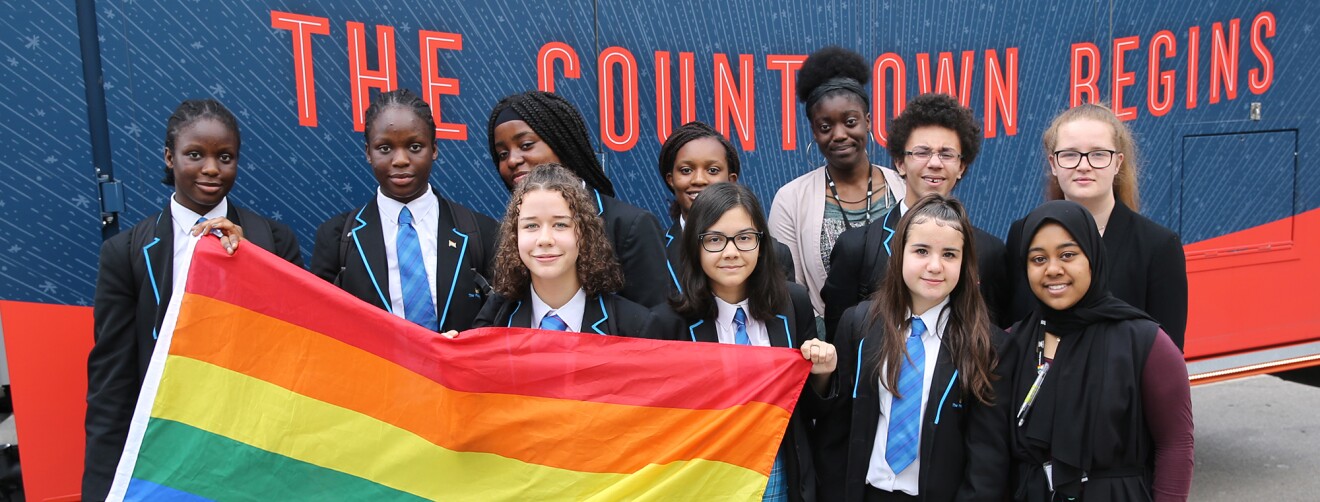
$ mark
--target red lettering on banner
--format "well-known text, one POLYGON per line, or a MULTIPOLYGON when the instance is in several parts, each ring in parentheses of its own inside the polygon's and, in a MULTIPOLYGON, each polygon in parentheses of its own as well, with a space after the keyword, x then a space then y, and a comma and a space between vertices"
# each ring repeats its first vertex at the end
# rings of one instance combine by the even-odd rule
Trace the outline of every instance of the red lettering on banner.
POLYGON ((985 101, 984 138, 995 138, 998 118, 1002 118, 1005 133, 1011 137, 1017 134, 1018 98, 1018 47, 1006 48, 1002 69, 995 49, 986 50, 985 101))
POLYGON ((796 74, 807 57, 802 55, 767 55, 767 67, 771 70, 781 72, 781 137, 782 149, 787 151, 796 149, 796 101, 795 96, 796 74))
POLYGON ((1128 121, 1137 118, 1137 107, 1123 107, 1123 100, 1124 89, 1135 83, 1135 72, 1125 71, 1124 62, 1126 52, 1138 48, 1141 40, 1136 36, 1131 36, 1114 39, 1113 44, 1112 66, 1111 73, 1112 80, 1111 84, 1112 108, 1119 119, 1123 121, 1128 121))
POLYGON ((1096 103, 1099 99, 1099 91, 1097 83, 1100 76, 1100 55, 1098 47, 1094 43, 1084 42, 1073 44, 1071 49, 1070 76, 1071 81, 1069 107, 1075 107, 1085 103, 1096 103))
POLYGON ((1199 44, 1200 26, 1191 26, 1188 31, 1188 67, 1187 90, 1186 109, 1195 109, 1197 105, 1198 76, 1199 72, 1199 44))
POLYGON ((271 28, 288 30, 292 32, 292 43, 298 118, 299 126, 318 127, 318 118, 316 104, 315 75, 311 35, 329 35, 329 18, 309 16, 276 11, 271 11, 271 28))
POLYGON ((555 92, 554 67, 554 61, 563 61, 564 73, 565 78, 580 79, 580 63, 578 55, 572 47, 565 43, 555 41, 544 44, 538 52, 537 61, 538 90, 551 93, 555 92))
POLYGON ((884 54, 877 58, 873 64, 871 112, 872 135, 882 148, 887 146, 886 120, 891 117, 897 117, 902 111, 906 103, 906 74, 904 61, 896 54, 891 52, 884 54), (885 102, 891 82, 893 89, 892 102, 893 106, 892 115, 886 114, 887 110, 885 102), (891 80, 886 82, 885 78, 887 74, 892 76, 891 80))
POLYGON ((1162 116, 1168 113, 1172 108, 1175 97, 1176 74, 1175 70, 1160 71, 1160 59, 1176 57, 1176 43, 1173 33, 1167 30, 1159 31, 1152 39, 1148 55, 1148 74, 1147 107, 1149 112, 1154 116, 1162 116))
POLYGON ((680 76, 680 121, 685 124, 696 120, 695 59, 695 54, 691 52, 679 52, 680 76))
POLYGON ((656 119, 656 132, 659 143, 663 144, 672 132, 673 128, 672 119, 672 112, 670 72, 670 53, 666 51, 656 51, 655 57, 656 119))
POLYGON ((755 126, 754 79, 754 59, 752 55, 744 54, 739 55, 739 83, 735 86, 729 60, 725 54, 718 53, 714 54, 715 119, 715 128, 727 138, 731 137, 729 118, 733 118, 736 124, 741 147, 745 151, 755 150, 756 143, 755 126))
POLYGON ((1237 98, 1237 77, 1239 58, 1239 48, 1238 43, 1240 31, 1240 19, 1234 19, 1230 21, 1228 38, 1226 41, 1222 23, 1213 23, 1212 31, 1211 76, 1209 101, 1213 104, 1220 101, 1221 87, 1226 94, 1228 100, 1237 98))
MULTIPOLYGON (((957 99, 961 105, 965 107, 969 106, 975 56, 975 51, 962 51, 960 65, 961 74, 953 69, 953 54, 949 52, 940 52, 938 58, 938 68, 934 82, 934 92, 951 96, 957 99)), ((917 54, 918 80, 920 90, 922 94, 932 92, 931 85, 929 54, 921 53, 917 54)))
POLYGON ((1250 45, 1253 53, 1260 62, 1261 68, 1248 70, 1248 88, 1254 94, 1261 94, 1268 90, 1272 83, 1274 71, 1274 63, 1272 55, 1268 48, 1264 45, 1263 38, 1273 38, 1276 33, 1277 22, 1274 15, 1269 12, 1262 12, 1254 19, 1251 28, 1250 45))
POLYGON ((440 139, 464 141, 468 138, 466 125, 442 122, 440 96, 447 95, 457 96, 460 92, 460 81, 455 78, 441 78, 438 72, 439 64, 436 51, 440 49, 462 51, 462 36, 458 34, 423 30, 418 31, 419 42, 421 77, 423 97, 431 107, 435 126, 436 137, 440 139))
POLYGON ((383 92, 397 89, 397 73, 395 65, 394 32, 393 27, 385 25, 376 26, 377 62, 378 70, 369 70, 366 56, 364 27, 363 23, 348 21, 347 25, 348 41, 349 74, 351 87, 352 113, 355 131, 360 132, 364 130, 365 111, 370 102, 370 89, 375 88, 383 92))
POLYGON ((636 60, 631 52, 621 47, 613 46, 602 51, 598 58, 598 81, 600 112, 600 137, 607 147, 615 151, 627 151, 637 143, 639 136, 638 70, 636 60), (623 92, 621 107, 623 112, 622 131, 616 131, 615 107, 616 103, 614 67, 620 68, 621 84, 623 92))

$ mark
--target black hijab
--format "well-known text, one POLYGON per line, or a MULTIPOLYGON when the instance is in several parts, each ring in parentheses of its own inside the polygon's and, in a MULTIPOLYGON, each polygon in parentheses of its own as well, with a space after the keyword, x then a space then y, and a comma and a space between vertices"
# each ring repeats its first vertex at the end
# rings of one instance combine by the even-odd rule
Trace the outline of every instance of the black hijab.
MULTIPOLYGON (((1112 448, 1129 440, 1131 430, 1141 430, 1139 405, 1133 418, 1130 403, 1140 401, 1140 366, 1144 365, 1144 354, 1139 352, 1143 339, 1151 339, 1158 328, 1146 313, 1112 296, 1109 291, 1104 243, 1093 218, 1087 209, 1073 202, 1058 200, 1041 205, 1026 217, 1018 257, 1021 263, 1026 263, 1030 244, 1041 227, 1050 223, 1059 224, 1070 234, 1088 260, 1091 276, 1090 287, 1076 304, 1064 310, 1055 310, 1037 299, 1033 311, 1019 326, 1015 335, 1028 349, 1021 351, 1016 382, 1030 382, 1035 379, 1037 358, 1036 343, 1047 331, 1061 338, 1054 361, 1024 426, 1018 432, 1018 441, 1033 449, 1048 451, 1053 463, 1053 479, 1056 492, 1068 496, 1078 496, 1081 492, 1081 478, 1091 471, 1093 461, 1107 466, 1114 460, 1112 448)), ((1025 385, 1014 385, 1014 406, 1020 406, 1028 389, 1025 385)))

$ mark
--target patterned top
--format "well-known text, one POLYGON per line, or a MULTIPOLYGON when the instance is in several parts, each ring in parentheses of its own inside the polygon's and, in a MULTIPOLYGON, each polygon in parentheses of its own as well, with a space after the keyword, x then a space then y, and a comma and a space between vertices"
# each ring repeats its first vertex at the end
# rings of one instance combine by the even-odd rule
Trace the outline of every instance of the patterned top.
POLYGON ((836 240, 846 229, 860 227, 882 218, 897 203, 890 190, 879 190, 883 195, 883 199, 872 203, 869 216, 865 208, 854 210, 846 210, 835 204, 827 198, 824 200, 825 206, 820 243, 820 249, 823 263, 827 272, 830 268, 830 257, 836 240), (851 225, 845 228, 844 212, 851 225))

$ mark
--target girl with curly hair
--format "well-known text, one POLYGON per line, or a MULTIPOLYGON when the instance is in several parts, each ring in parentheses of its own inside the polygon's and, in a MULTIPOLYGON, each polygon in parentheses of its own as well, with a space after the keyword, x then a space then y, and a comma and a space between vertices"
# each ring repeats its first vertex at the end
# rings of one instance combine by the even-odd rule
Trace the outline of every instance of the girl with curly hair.
POLYGON ((615 294, 623 285, 623 276, 602 222, 580 179, 560 165, 551 163, 533 168, 516 187, 500 226, 493 287, 495 293, 478 314, 475 326, 533 327, 547 330, 568 331, 646 338, 674 338, 678 330, 675 324, 651 314, 647 308, 615 294))

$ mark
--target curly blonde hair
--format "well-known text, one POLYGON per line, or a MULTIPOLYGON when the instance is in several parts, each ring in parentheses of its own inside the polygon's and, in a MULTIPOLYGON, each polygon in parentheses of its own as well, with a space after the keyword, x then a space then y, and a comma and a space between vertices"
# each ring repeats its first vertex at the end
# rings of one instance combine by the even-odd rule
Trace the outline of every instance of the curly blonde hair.
POLYGON ((617 292, 623 285, 623 276, 612 246, 605 233, 604 224, 578 177, 562 165, 553 163, 535 166, 514 190, 500 227, 494 266, 495 270, 493 289, 502 296, 513 299, 527 299, 530 295, 530 273, 519 254, 517 228, 522 203, 527 193, 540 190, 559 192, 568 204, 576 230, 578 242, 578 255, 575 265, 578 277, 584 291, 589 295, 617 292))

